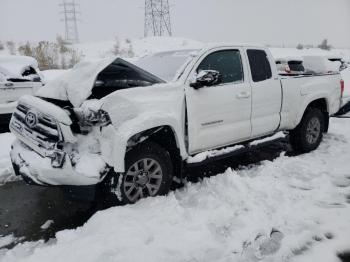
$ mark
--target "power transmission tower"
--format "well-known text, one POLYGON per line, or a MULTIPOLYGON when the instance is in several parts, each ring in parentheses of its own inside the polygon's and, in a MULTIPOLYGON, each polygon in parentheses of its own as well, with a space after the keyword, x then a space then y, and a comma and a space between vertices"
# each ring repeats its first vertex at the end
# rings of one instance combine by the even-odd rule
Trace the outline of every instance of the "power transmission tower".
POLYGON ((144 35, 145 37, 151 35, 156 36, 160 36, 167 35, 171 36, 172 34, 170 15, 170 9, 168 0, 145 0, 145 14, 144 35))
POLYGON ((64 9, 61 13, 62 13, 64 17, 65 18, 61 20, 65 22, 65 40, 69 43, 78 43, 79 41, 79 36, 77 22, 77 15, 81 13, 77 11, 77 6, 79 5, 75 3, 75 0, 63 0, 63 3, 59 5, 64 9))

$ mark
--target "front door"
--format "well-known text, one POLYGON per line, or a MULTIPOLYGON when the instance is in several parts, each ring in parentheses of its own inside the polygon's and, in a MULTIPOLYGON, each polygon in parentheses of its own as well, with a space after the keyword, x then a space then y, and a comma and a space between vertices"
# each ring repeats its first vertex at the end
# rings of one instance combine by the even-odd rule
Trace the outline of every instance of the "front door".
POLYGON ((214 70, 219 71, 222 76, 222 82, 217 85, 195 89, 189 86, 186 87, 186 96, 188 115, 188 136, 189 153, 192 154, 249 139, 251 135, 251 87, 247 76, 247 69, 244 62, 241 49, 224 49, 213 51, 206 55, 202 60, 198 62, 191 77, 193 77, 202 70, 214 70))

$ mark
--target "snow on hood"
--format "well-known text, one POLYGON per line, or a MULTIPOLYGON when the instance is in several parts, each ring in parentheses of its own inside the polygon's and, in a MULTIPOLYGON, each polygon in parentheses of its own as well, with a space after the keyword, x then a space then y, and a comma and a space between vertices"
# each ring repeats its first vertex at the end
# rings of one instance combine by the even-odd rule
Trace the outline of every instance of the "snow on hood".
POLYGON ((100 60, 94 61, 86 61, 79 63, 72 69, 63 74, 58 78, 56 78, 49 82, 36 93, 37 96, 56 99, 61 100, 69 100, 75 107, 79 107, 89 96, 99 73, 105 69, 109 65, 116 60, 116 57, 111 57, 100 60))
MULTIPOLYGON (((71 70, 61 75, 60 77, 48 82, 43 88, 39 89, 36 95, 43 97, 61 100, 70 101, 74 107, 80 107, 84 102, 91 95, 97 79, 100 73, 111 66, 110 71, 116 71, 121 70, 119 66, 128 68, 138 74, 141 74, 144 78, 153 83, 164 83, 165 81, 135 65, 128 62, 118 57, 112 57, 99 60, 93 62, 87 61, 78 64, 71 70)), ((122 76, 127 80, 131 80, 132 76, 126 75, 122 76)), ((117 87, 114 91, 118 91, 117 87)))
POLYGON ((22 74, 28 67, 32 67, 36 69, 38 68, 38 64, 36 60, 34 58, 26 56, 16 56, 12 55, 14 56, 0 56, 0 80, 2 75, 3 78, 23 78, 22 74))

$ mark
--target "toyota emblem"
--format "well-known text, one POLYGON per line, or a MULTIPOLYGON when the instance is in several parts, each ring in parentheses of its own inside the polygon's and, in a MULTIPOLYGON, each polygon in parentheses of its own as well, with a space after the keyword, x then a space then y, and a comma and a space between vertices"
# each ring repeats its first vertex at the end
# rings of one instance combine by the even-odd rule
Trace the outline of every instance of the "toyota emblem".
POLYGON ((26 114, 25 121, 25 122, 28 127, 33 128, 37 125, 37 116, 34 112, 30 111, 26 114))

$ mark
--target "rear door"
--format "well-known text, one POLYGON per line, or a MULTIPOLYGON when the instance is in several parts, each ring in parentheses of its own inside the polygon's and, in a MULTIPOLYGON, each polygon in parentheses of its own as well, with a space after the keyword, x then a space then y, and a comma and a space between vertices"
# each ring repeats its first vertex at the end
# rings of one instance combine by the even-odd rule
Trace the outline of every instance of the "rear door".
POLYGON ((218 70, 222 75, 222 83, 218 85, 208 87, 204 87, 196 90, 188 85, 186 87, 186 96, 188 119, 188 124, 189 150, 190 154, 227 145, 250 138, 251 132, 251 125, 250 121, 251 113, 251 87, 247 77, 248 72, 246 67, 243 50, 239 48, 233 48, 231 49, 218 49, 210 51, 199 60, 190 76, 191 79, 202 70, 218 70))
POLYGON ((273 60, 264 49, 247 49, 246 52, 250 67, 250 77, 252 93, 252 115, 251 119, 252 129, 252 138, 269 134, 278 129, 280 122, 280 115, 282 96, 281 84, 276 70, 272 70, 273 60))

